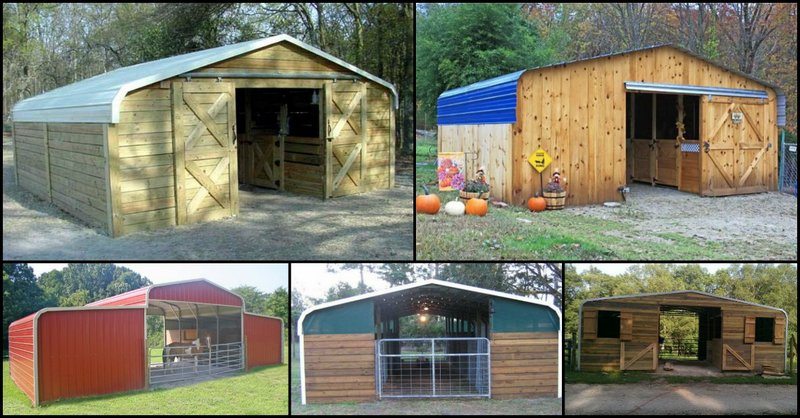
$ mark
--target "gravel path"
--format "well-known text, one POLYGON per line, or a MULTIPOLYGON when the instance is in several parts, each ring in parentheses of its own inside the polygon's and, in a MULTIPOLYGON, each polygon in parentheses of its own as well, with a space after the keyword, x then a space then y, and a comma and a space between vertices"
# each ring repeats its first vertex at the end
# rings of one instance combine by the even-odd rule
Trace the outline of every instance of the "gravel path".
POLYGON ((723 384, 697 383, 689 384, 672 384, 644 383, 642 384, 607 384, 599 385, 575 384, 565 385, 565 413, 569 415, 582 414, 609 415, 645 415, 649 414, 664 415, 735 414, 782 414, 797 415, 797 387, 793 385, 723 384))
POLYGON ((4 137, 3 152, 3 260, 138 260, 167 259, 232 260, 237 259, 260 260, 322 260, 353 259, 366 260, 399 259, 410 260, 413 255, 413 193, 411 178, 411 161, 398 162, 396 188, 324 201, 315 198, 246 187, 240 190, 240 215, 236 218, 190 225, 150 232, 135 233, 114 239, 86 226, 77 219, 15 185, 13 154, 10 142, 4 137))

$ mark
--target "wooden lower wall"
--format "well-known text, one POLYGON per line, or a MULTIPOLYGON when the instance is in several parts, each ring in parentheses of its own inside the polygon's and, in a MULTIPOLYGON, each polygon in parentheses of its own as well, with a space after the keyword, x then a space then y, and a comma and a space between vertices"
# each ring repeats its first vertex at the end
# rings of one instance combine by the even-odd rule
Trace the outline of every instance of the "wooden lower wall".
POLYGON ((558 334, 554 332, 546 333, 493 333, 491 341, 491 393, 493 399, 503 399, 558 396, 558 387, 560 383, 558 377, 558 334))
POLYGON ((340 334, 304 335, 304 352, 306 400, 310 403, 343 402, 352 401, 370 401, 376 399, 375 371, 374 334, 340 334))
POLYGON ((103 124, 73 123, 48 123, 14 122, 14 132, 15 162, 20 186, 41 198, 48 201, 93 227, 107 231, 109 222, 107 204, 107 163, 103 124))

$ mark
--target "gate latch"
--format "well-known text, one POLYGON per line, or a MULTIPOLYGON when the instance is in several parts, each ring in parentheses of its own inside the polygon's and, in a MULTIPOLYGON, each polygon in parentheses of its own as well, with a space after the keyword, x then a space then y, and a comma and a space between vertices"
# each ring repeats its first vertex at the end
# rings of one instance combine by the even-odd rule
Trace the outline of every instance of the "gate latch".
POLYGON ((705 141, 703 147, 704 145, 704 152, 708 153, 710 150, 710 143, 707 141, 705 141))

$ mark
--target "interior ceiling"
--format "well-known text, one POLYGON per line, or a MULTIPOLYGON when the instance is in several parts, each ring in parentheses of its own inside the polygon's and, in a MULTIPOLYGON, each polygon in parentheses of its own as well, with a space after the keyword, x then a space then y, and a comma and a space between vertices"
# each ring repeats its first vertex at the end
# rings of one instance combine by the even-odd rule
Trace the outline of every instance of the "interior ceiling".
POLYGON ((422 313, 431 315, 450 316, 461 316, 473 318, 479 313, 488 316, 490 296, 484 294, 434 285, 428 285, 377 297, 373 299, 380 312, 381 320, 397 317, 402 317, 422 313))
POLYGON ((167 319, 177 319, 180 312, 180 318, 195 318, 195 316, 206 316, 213 317, 220 316, 239 315, 242 309, 235 307, 191 303, 187 302, 171 301, 150 300, 147 310, 147 315, 156 315, 163 316, 167 319))

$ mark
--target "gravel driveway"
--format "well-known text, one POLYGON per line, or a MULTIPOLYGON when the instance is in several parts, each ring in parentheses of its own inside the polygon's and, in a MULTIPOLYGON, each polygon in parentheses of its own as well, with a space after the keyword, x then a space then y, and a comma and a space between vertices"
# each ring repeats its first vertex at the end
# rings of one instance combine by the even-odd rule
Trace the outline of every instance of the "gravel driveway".
POLYGON ((609 415, 633 415, 644 414, 673 415, 722 414, 784 414, 797 415, 797 387, 793 385, 722 384, 699 383, 683 384, 641 383, 639 384, 605 384, 601 385, 569 384, 565 386, 565 413, 569 415, 582 414, 609 415))
POLYGON ((3 150, 3 260, 138 260, 167 259, 232 260, 237 259, 260 260, 325 260, 348 259, 371 260, 396 259, 411 260, 413 255, 413 195, 410 160, 398 163, 396 188, 324 201, 315 198, 246 187, 240 190, 240 215, 236 218, 190 225, 150 232, 135 233, 114 239, 86 226, 77 219, 15 185, 13 153, 9 139, 4 137, 3 150))

